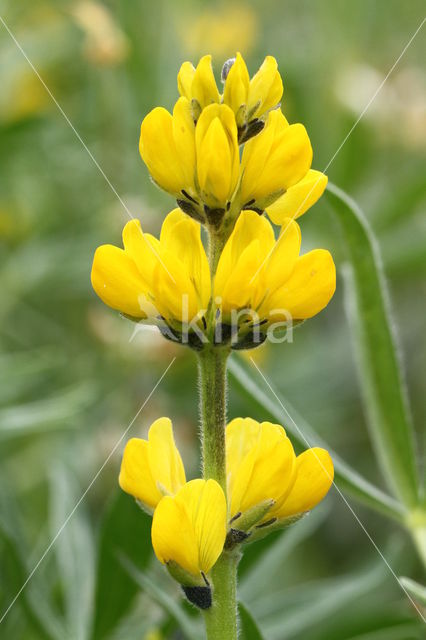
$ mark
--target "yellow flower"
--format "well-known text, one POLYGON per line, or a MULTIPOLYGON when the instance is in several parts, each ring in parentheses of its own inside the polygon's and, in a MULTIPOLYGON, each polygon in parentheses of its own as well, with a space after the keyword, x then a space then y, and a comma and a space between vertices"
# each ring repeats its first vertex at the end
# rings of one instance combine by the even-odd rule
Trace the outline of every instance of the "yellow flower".
POLYGON ((239 51, 235 59, 226 62, 222 73, 225 77, 225 83, 223 101, 233 109, 240 131, 240 142, 247 140, 263 128, 263 121, 267 112, 279 104, 283 93, 283 86, 276 59, 268 55, 254 77, 250 80, 246 64, 239 51))
POLYGON ((248 101, 248 113, 249 119, 261 116, 279 104, 283 93, 283 85, 281 77, 278 71, 278 66, 275 58, 271 56, 267 56, 259 69, 250 82, 248 101))
POLYGON ((239 152, 237 128, 232 110, 226 105, 213 104, 204 109, 197 123, 195 134, 197 161, 197 174, 203 200, 211 209, 225 208, 235 190, 239 177, 239 152))
POLYGON ((304 178, 291 187, 280 197, 274 202, 266 208, 267 213, 271 220, 276 224, 282 224, 286 218, 297 218, 304 214, 308 209, 314 205, 323 193, 327 185, 328 180, 327 176, 320 172, 310 169, 304 178))
POLYGON ((266 500, 271 499, 275 501, 275 507, 282 504, 287 496, 295 480, 296 468, 296 458, 292 445, 283 428, 279 425, 268 422, 259 423, 250 418, 237 418, 229 423, 226 430, 226 454, 228 485, 228 493, 230 504, 230 514, 231 518, 240 512, 245 512, 266 500))
POLYGON ((164 495, 175 495, 186 482, 184 466, 174 440, 171 421, 163 417, 155 421, 149 429, 148 440, 133 438, 128 441, 124 450, 119 479, 120 487, 127 493, 133 496, 149 511, 154 510, 164 495))
POLYGON ((213 72, 211 60, 212 55, 205 55, 200 60, 196 68, 188 61, 183 63, 178 74, 178 88, 180 95, 188 99, 192 106, 196 120, 203 109, 213 103, 219 103, 220 97, 213 72))
POLYGON ((312 159, 312 149, 308 135, 304 127, 301 123, 289 125, 281 111, 276 110, 269 113, 265 127, 259 134, 249 140, 245 145, 242 157, 241 201, 244 207, 255 205, 257 208, 264 209, 291 187, 305 177, 311 165, 312 159))
POLYGON ((223 491, 218 483, 212 479, 208 480, 197 479, 189 482, 182 487, 175 496, 165 496, 159 503, 154 513, 152 528, 152 543, 157 558, 164 564, 172 562, 196 578, 202 573, 207 574, 216 562, 223 549, 226 535, 226 524, 227 510, 225 497, 223 491))
POLYGON ((300 229, 297 223, 289 219, 284 222, 279 239, 276 242, 272 226, 267 219, 253 211, 242 211, 220 257, 214 283, 214 293, 226 324, 232 312, 240 310, 252 310, 254 323, 266 324, 281 320, 303 320, 314 316, 328 304, 335 290, 335 267, 330 252, 319 248, 299 257, 301 238, 300 229))
POLYGON ((139 147, 140 153, 154 181, 163 189, 178 197, 182 197, 182 191, 193 196, 196 192, 194 181, 195 177, 195 148, 194 125, 189 101, 184 96, 177 101, 173 111, 173 116, 165 109, 161 107, 155 107, 142 121, 139 147))
POLYGON ((200 238, 200 225, 188 217, 178 208, 169 213, 163 224, 159 240, 149 234, 143 233, 138 219, 127 223, 123 231, 123 240, 124 250, 111 245, 103 245, 96 250, 92 268, 92 287, 105 304, 135 319, 146 319, 155 325, 162 319, 170 326, 179 326, 201 318, 208 305, 211 289, 209 268, 206 254, 200 238))
POLYGON ((228 499, 230 503, 230 514, 233 519, 232 526, 238 529, 240 525, 249 528, 257 523, 262 525, 271 524, 300 516, 313 508, 325 497, 333 481, 334 473, 332 460, 326 450, 318 448, 311 448, 296 457, 292 446, 282 426, 267 422, 259 423, 249 418, 237 418, 229 423, 226 429, 226 451, 228 486, 228 499))

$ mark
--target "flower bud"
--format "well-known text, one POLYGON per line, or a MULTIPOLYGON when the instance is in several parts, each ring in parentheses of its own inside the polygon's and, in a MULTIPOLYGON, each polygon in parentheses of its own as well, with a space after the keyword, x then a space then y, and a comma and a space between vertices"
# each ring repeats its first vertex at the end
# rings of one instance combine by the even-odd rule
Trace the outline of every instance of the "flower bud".
POLYGON ((196 68, 189 62, 183 63, 178 74, 178 89, 181 96, 185 96, 192 105, 194 120, 197 120, 202 110, 209 105, 213 103, 219 103, 220 97, 214 76, 211 61, 212 55, 205 55, 200 60, 196 68))
POLYGON ((250 83, 249 74, 245 63, 240 53, 237 53, 235 60, 229 70, 225 83, 223 100, 233 111, 235 115, 238 127, 242 127, 245 123, 247 110, 247 103, 250 83))

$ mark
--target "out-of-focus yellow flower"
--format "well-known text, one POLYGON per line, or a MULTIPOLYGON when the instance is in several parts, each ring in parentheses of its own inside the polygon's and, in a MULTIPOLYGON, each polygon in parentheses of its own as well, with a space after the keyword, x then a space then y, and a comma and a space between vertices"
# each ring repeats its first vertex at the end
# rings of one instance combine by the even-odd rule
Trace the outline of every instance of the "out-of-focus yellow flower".
POLYGON ((70 10, 77 23, 84 31, 86 35, 85 45, 85 52, 87 57, 92 63, 102 65, 112 65, 121 63, 127 56, 129 49, 129 44, 126 36, 115 21, 111 12, 102 3, 86 0, 84 0, 75 4, 70 10))
POLYGON ((188 61, 183 63, 177 76, 179 94, 185 97, 192 103, 193 111, 196 120, 200 114, 202 109, 213 103, 217 103, 221 100, 214 76, 211 61, 212 55, 205 55, 200 60, 196 68, 188 61))
POLYGON ((314 316, 328 304, 335 290, 335 268, 333 260, 329 252, 319 248, 299 257, 301 241, 300 229, 297 223, 290 219, 284 221, 279 239, 276 242, 272 226, 267 219, 253 211, 243 211, 237 221, 234 229, 220 257, 214 283, 214 295, 220 301, 219 305, 225 322, 229 319, 231 312, 241 310, 253 310, 255 316, 253 323, 269 324, 280 320, 302 320, 314 316))
POLYGON ((201 317, 209 302, 211 289, 209 268, 206 254, 201 241, 199 224, 192 220, 178 208, 168 214, 162 226, 160 241, 149 234, 143 233, 138 219, 127 223, 123 231, 123 249, 110 245, 103 245, 96 250, 93 263, 91 276, 93 289, 105 304, 135 319, 145 319, 154 324, 158 324, 159 319, 163 319, 169 326, 184 324, 201 317))
POLYGON ((149 511, 154 510, 157 505, 164 495, 176 494, 186 481, 184 468, 180 454, 175 444, 171 420, 163 417, 155 421, 151 426, 148 433, 148 440, 133 438, 128 441, 124 450, 119 477, 120 487, 127 493, 134 497, 149 511))
POLYGON ((228 56, 230 51, 239 50, 248 53, 255 46, 258 30, 258 19, 254 9, 246 4, 225 3, 222 7, 216 5, 210 8, 206 8, 200 12, 194 12, 193 8, 187 13, 179 12, 177 30, 181 37, 182 44, 189 53, 195 56, 209 50, 213 55, 223 59, 228 56))
POLYGON ((296 219, 305 213, 311 207, 316 203, 323 193, 327 185, 328 179, 326 175, 318 171, 310 169, 304 178, 291 187, 280 197, 274 202, 266 208, 267 213, 273 223, 282 225, 286 218, 296 219))
POLYGON ((225 496, 222 489, 218 483, 212 479, 208 480, 197 479, 189 482, 182 487, 175 496, 165 496, 159 503, 154 513, 152 528, 152 542, 156 556, 163 564, 174 563, 197 579, 203 574, 207 575, 215 563, 223 550, 226 534, 227 509, 225 496))
POLYGON ((280 110, 270 111, 264 129, 257 135, 249 140, 245 145, 242 157, 242 163, 241 200, 243 207, 252 206, 262 209, 269 205, 291 187, 304 178, 310 168, 312 160, 312 149, 308 135, 304 126, 301 123, 290 125, 280 110))
POLYGON ((226 105, 213 104, 204 109, 198 121, 196 128, 197 175, 203 201, 211 208, 225 208, 232 196, 237 185, 239 177, 239 152, 237 128, 232 110, 226 105))
POLYGON ((155 107, 142 121, 139 147, 140 153, 153 179, 160 187, 178 197, 182 197, 182 191, 186 191, 192 197, 196 192, 194 181, 195 177, 195 135, 190 103, 184 96, 177 101, 173 111, 173 116, 165 109, 161 107, 155 107))
POLYGON ((334 474, 333 463, 327 451, 319 448, 311 448, 296 457, 291 443, 282 426, 267 422, 259 423, 252 419, 237 418, 229 423, 226 430, 226 449, 229 508, 233 526, 237 528, 241 525, 247 530, 253 526, 271 524, 300 516, 315 507, 326 495, 333 481, 334 474))

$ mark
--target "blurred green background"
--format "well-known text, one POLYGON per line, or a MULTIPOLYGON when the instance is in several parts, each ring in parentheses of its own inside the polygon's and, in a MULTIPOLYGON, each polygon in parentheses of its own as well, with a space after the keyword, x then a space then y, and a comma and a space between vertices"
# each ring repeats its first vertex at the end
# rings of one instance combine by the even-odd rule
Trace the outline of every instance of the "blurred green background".
MULTIPOLYGON (((424 17, 423 1, 273 0, 234 2, 112 0, 108 2, 0 1, 0 14, 112 184, 107 182, 7 32, 0 23, 0 284, 1 288, 0 427, 0 611, 4 612, 89 485, 90 489, 0 627, 0 637, 10 640, 164 639, 202 636, 193 610, 178 608, 179 593, 151 554, 148 520, 128 496, 120 495, 117 479, 122 449, 129 436, 143 436, 154 418, 170 415, 190 478, 198 474, 195 356, 148 331, 134 333, 134 326, 101 304, 90 287, 90 267, 95 248, 102 243, 120 244, 120 234, 128 216, 114 189, 145 230, 156 233, 174 202, 152 185, 138 153, 139 123, 156 104, 171 108, 177 96, 176 75, 182 61, 212 52, 217 78, 224 60, 241 50, 253 74, 267 53, 276 56, 284 82, 283 111, 290 122, 303 121, 312 139, 315 169, 324 168, 424 17), (173 358, 175 362, 107 463, 101 467, 173 358), (123 554, 132 561, 132 576, 122 565, 123 554)), ((417 614, 357 520, 334 489, 317 512, 280 537, 249 547, 242 565, 241 593, 270 640, 409 640, 424 637, 417 614), (256 555, 264 568, 256 574, 256 555)), ((389 283, 414 420, 420 441, 426 416, 425 397, 426 230, 425 203, 426 92, 424 30, 416 38, 326 173, 360 203, 377 237, 389 283)), ((325 311, 295 331, 293 344, 263 346, 252 354, 277 389, 353 467, 379 486, 383 485, 369 441, 339 277, 336 295, 325 311)), ((394 570, 424 582, 419 562, 406 534, 399 527, 348 498, 350 504, 394 570)), ((304 250, 321 245, 331 250, 339 268, 344 258, 339 228, 325 202, 320 202, 301 220, 304 250)), ((231 381, 229 415, 266 418, 231 381)))

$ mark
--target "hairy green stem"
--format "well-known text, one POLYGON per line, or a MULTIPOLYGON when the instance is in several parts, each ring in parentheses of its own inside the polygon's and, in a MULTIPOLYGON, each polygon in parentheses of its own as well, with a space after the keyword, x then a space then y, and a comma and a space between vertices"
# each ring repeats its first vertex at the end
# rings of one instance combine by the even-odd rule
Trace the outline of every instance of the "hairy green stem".
POLYGON ((200 408, 202 431, 202 444, 203 474, 205 478, 213 478, 221 485, 226 495, 226 468, 225 445, 226 407, 226 362, 230 350, 220 347, 206 346, 199 354, 198 360, 199 370, 200 402, 200 408))
POLYGON ((224 552, 212 570, 212 575, 214 587, 213 604, 211 608, 204 613, 207 636, 207 640, 237 640, 237 599, 236 595, 237 585, 237 572, 238 556, 228 552, 224 552))

